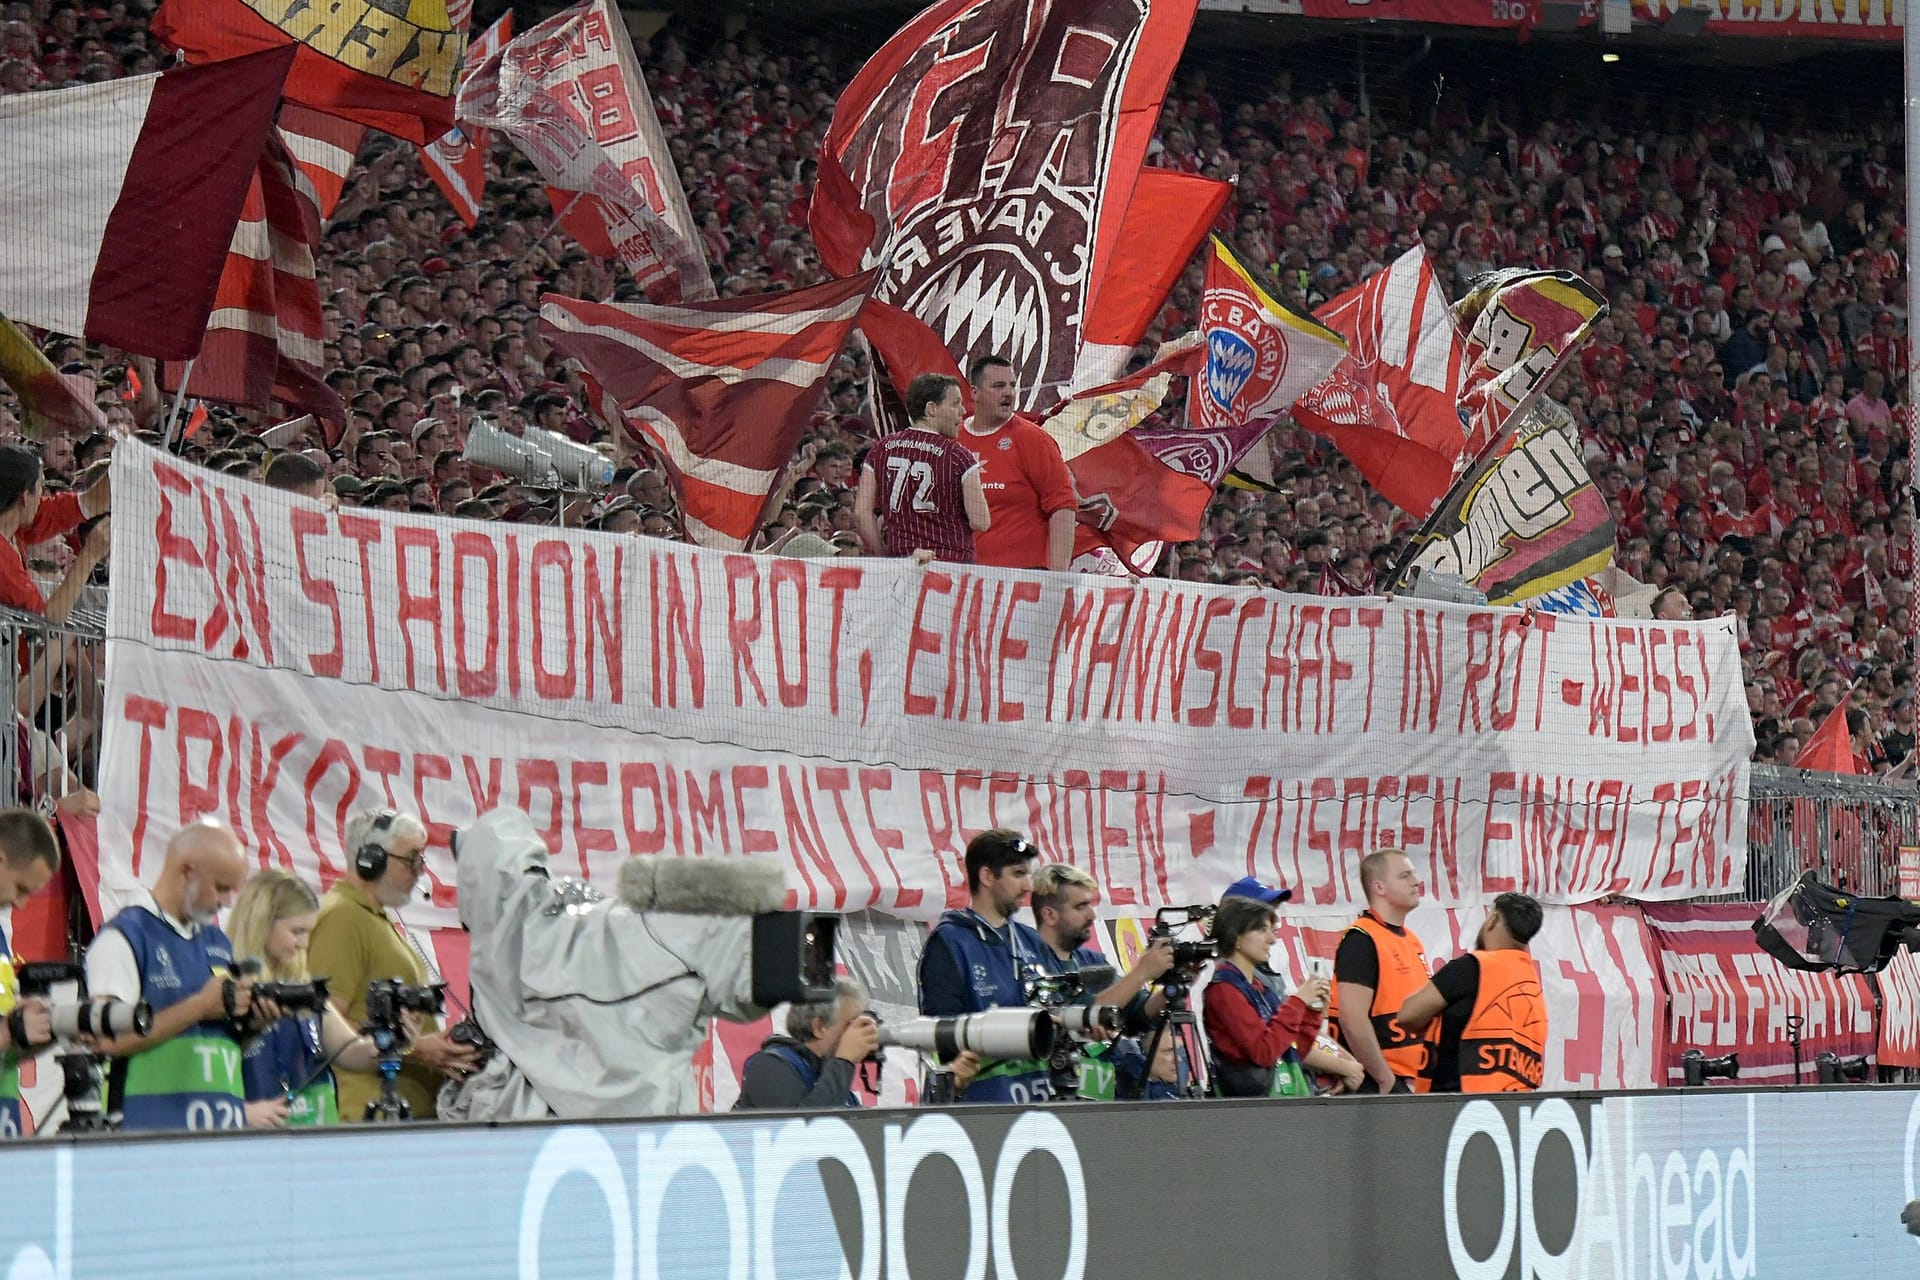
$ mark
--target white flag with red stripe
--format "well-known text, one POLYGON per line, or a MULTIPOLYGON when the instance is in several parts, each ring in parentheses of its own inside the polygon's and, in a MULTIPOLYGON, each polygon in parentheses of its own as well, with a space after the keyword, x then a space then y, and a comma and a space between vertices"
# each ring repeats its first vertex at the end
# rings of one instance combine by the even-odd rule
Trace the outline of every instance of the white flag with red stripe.
POLYGON ((311 185, 318 215, 323 224, 332 217, 341 200, 348 175, 367 131, 365 126, 292 103, 286 103, 279 117, 279 130, 299 170, 311 185))
POLYGON ((603 257, 619 257, 650 296, 662 300, 700 300, 714 297, 713 283, 699 235, 623 20, 610 0, 587 0, 552 17, 507 43, 492 56, 472 64, 458 94, 458 117, 463 123, 501 129, 526 154, 547 181, 562 225, 589 251, 603 257))
POLYGON ((262 157, 233 237, 200 353, 189 365, 169 363, 162 370, 162 386, 175 391, 186 376, 185 394, 204 400, 260 407, 276 400, 294 413, 311 413, 323 423, 329 445, 336 443, 347 421, 344 403, 324 381, 323 319, 313 251, 320 235, 319 203, 313 182, 295 159, 287 142, 276 132, 262 157))
POLYGON ((1416 246, 1366 282, 1336 297, 1317 311, 1314 318, 1348 342, 1348 354, 1330 376, 1300 397, 1291 410, 1296 421, 1330 440, 1361 470, 1371 485, 1402 509, 1422 519, 1432 511, 1452 484, 1468 432, 1457 402, 1463 385, 1464 343, 1422 246, 1416 246))
POLYGON ((225 250, 294 55, 289 49, 119 80, 0 98, 0 225, 5 227, 5 251, 0 253, 0 312, 23 323, 161 358, 188 359, 198 350, 225 250))
POLYGON ((701 545, 733 550, 743 548, 760 525, 763 507, 819 403, 828 372, 849 338, 876 273, 869 271, 790 293, 675 305, 624 305, 596 303, 549 294, 543 298, 541 332, 557 351, 582 363, 615 401, 627 422, 667 463, 678 487, 687 534, 701 545))
MULTIPOLYGON (((459 121, 451 132, 420 148, 422 163, 429 177, 447 198, 457 214, 470 229, 477 224, 484 195, 487 155, 491 142, 491 131, 482 125, 459 121)), ((508 12, 469 45, 465 65, 473 69, 497 54, 512 36, 512 13, 508 12)))

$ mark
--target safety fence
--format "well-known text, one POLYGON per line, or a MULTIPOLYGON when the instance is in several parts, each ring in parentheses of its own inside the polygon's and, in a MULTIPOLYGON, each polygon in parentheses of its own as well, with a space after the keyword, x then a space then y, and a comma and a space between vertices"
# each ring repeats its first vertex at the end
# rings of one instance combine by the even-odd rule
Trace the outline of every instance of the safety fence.
POLYGON ((7 799, 49 811, 56 806, 91 808, 97 781, 105 660, 104 617, 89 608, 77 607, 63 625, 38 615, 0 608, 0 635, 11 658, 0 687, 12 712, 13 733, 0 733, 0 778, 9 779, 7 799))
POLYGON ((1748 900, 1764 902, 1811 868, 1825 881, 1866 897, 1899 893, 1900 849, 1920 846, 1920 792, 1911 784, 1756 764, 1750 774, 1748 900))

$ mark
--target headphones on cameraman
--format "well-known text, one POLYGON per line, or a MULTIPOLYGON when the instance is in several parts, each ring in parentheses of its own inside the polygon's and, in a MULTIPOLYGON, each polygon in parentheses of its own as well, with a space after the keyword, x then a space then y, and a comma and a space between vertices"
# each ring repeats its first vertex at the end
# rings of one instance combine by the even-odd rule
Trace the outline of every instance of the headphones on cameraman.
MULTIPOLYGON (((389 852, 382 844, 370 839, 359 847, 354 856, 354 869, 361 878, 368 881, 378 880, 383 876, 391 858, 389 852)), ((383 809, 373 820, 370 835, 376 836, 388 830, 399 816, 395 810, 383 809)))

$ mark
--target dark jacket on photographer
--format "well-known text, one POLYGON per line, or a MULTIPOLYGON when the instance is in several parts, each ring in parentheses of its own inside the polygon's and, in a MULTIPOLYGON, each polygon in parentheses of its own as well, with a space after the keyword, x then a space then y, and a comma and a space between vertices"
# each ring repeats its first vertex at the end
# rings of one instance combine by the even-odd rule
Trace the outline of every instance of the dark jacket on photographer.
POLYGON ((744 1065, 741 1093, 734 1110, 761 1109, 801 1110, 860 1106, 859 1098, 851 1092, 857 1064, 836 1056, 823 1060, 802 1042, 788 1036, 770 1036, 744 1065))
MULTIPOLYGON (((1020 978, 1023 967, 1043 965, 1051 949, 1033 928, 1011 919, 1003 929, 995 929, 970 908, 946 911, 929 937, 919 965, 920 1012, 927 1016, 952 1017, 1002 1007, 1022 1007, 1027 1003, 1020 978)), ((1051 1096, 1049 1065, 1040 1059, 986 1060, 963 1096, 967 1102, 1022 1103, 1045 1100, 1051 1096)))
POLYGON ((331 1126, 339 1121, 336 1084, 322 1045, 320 1018, 310 1013, 299 1013, 284 1018, 268 1027, 245 1047, 243 1065, 246 1099, 250 1102, 284 1098, 290 1103, 285 1123, 289 1127, 331 1126))
POLYGON ((1289 1092, 1305 1078, 1302 1072, 1292 1070, 1312 1048, 1324 1015, 1293 996, 1282 1002, 1265 982, 1250 982, 1229 960, 1218 963, 1206 990, 1202 1020, 1214 1054, 1216 1085, 1224 1096, 1269 1096, 1289 1092))

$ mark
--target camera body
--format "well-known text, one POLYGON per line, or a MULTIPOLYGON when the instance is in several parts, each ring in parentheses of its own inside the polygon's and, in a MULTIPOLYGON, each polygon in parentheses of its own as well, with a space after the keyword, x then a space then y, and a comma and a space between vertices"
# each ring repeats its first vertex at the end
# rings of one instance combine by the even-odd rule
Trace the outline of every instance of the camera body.
POLYGON ((1179 1005, 1184 1003, 1189 987, 1204 966, 1215 958, 1214 945, 1208 939, 1179 939, 1174 936, 1177 930, 1195 925, 1209 930, 1217 910, 1215 904, 1192 904, 1183 906, 1161 908, 1155 912, 1155 922, 1148 932, 1149 945, 1164 938, 1170 942, 1173 954, 1173 964, 1161 985, 1169 1001, 1179 1005))
POLYGON ((408 1011, 425 1015, 440 1016, 445 1012, 445 983, 439 983, 418 987, 393 979, 376 979, 369 982, 366 999, 366 1029, 379 1041, 383 1034, 398 1039, 402 1038, 402 1013, 408 1011))
POLYGON ((1697 1049, 1688 1049, 1682 1056, 1683 1078, 1687 1087, 1701 1087, 1710 1079, 1736 1079, 1739 1074, 1740 1066, 1737 1054, 1729 1054, 1722 1057, 1710 1058, 1697 1049))
POLYGON ((305 983, 255 983, 252 988, 254 997, 271 1001, 279 1005, 285 1012, 320 1014, 326 1007, 329 999, 328 979, 317 978, 305 983))

